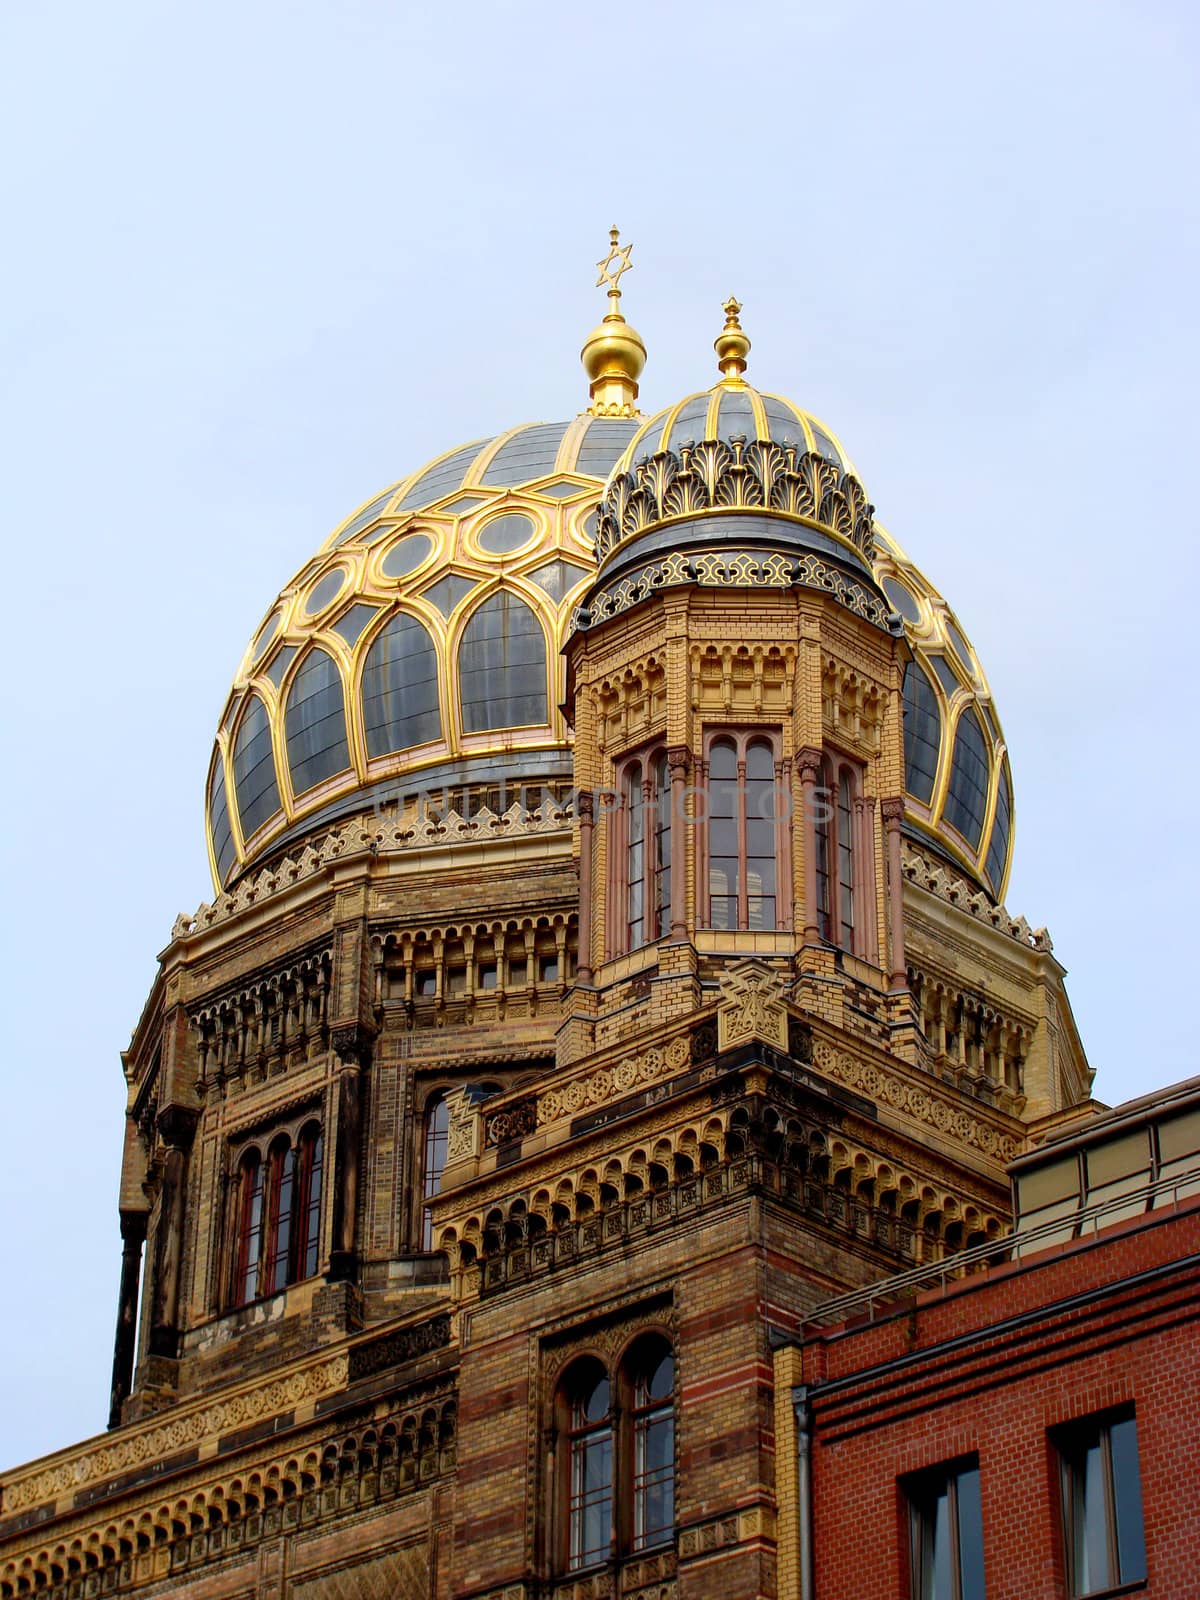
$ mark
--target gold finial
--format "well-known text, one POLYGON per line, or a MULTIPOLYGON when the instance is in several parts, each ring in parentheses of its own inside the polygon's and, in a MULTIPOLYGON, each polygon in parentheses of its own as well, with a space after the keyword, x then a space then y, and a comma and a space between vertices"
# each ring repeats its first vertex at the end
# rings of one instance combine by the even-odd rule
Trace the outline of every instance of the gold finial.
POLYGON ((581 352, 581 359, 590 381, 588 415, 607 417, 637 417, 638 379, 644 367, 647 352, 639 334, 625 320, 619 309, 620 294, 619 281, 624 272, 630 270, 632 245, 620 246, 618 228, 610 229, 610 250, 598 264, 597 287, 608 286, 609 309, 601 324, 587 337, 581 352))
POLYGON ((724 327, 714 343, 723 380, 728 383, 742 383, 746 365, 746 359, 752 344, 742 329, 739 319, 742 306, 732 295, 722 306, 726 316, 724 327))

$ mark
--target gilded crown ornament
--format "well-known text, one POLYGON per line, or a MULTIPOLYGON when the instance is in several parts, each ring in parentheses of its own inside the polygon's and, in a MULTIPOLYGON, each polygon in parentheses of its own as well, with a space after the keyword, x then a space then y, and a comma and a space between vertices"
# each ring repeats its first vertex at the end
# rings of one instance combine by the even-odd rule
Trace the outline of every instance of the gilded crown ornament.
POLYGON ((636 417, 640 414, 637 408, 638 381, 646 360, 646 349, 640 335, 626 321, 619 308, 621 276, 631 268, 632 244, 620 245, 617 226, 610 229, 610 247, 607 255, 598 262, 597 288, 607 285, 609 309, 601 324, 590 333, 581 350, 581 359, 590 381, 588 414, 598 417, 636 417))

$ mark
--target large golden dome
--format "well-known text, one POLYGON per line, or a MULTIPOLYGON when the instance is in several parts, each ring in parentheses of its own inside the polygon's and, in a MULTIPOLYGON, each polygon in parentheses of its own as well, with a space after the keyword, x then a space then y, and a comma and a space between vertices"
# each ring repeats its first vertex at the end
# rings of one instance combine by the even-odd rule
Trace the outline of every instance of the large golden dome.
MULTIPOLYGON (((597 575, 597 543, 607 572, 625 548, 612 506, 656 477, 654 465, 702 440, 735 441, 734 450, 780 445, 787 455, 789 479, 817 486, 808 511, 795 494, 784 512, 796 547, 819 551, 860 587, 865 578, 881 618, 904 632, 913 655, 904 681, 908 828, 999 899, 1007 881, 1012 827, 1012 785, 1002 731, 981 666, 955 615, 890 535, 877 525, 837 434, 789 400, 750 388, 740 377, 748 344, 733 313, 717 348, 727 377, 646 419, 635 412, 636 373, 607 374, 592 411, 569 422, 526 425, 452 450, 378 494, 346 520, 281 592, 244 655, 220 723, 207 786, 209 856, 218 888, 340 818, 419 792, 483 786, 494 806, 497 790, 571 782, 570 731, 559 708, 564 697, 562 648, 577 604, 597 575)), ((659 541, 672 538, 671 519, 656 512, 659 541)))

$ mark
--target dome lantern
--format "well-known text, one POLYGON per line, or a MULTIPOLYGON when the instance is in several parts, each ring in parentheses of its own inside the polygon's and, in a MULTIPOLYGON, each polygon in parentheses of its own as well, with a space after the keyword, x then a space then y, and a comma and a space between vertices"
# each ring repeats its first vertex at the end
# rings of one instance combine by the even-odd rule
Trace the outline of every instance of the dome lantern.
POLYGON ((619 230, 614 225, 610 231, 610 251, 598 264, 597 287, 608 286, 609 310, 601 324, 590 333, 581 350, 581 360, 590 381, 588 414, 595 417, 637 417, 638 380, 645 365, 646 349, 639 333, 627 323, 619 308, 620 296, 619 279, 632 265, 630 259, 632 244, 619 245, 619 230))

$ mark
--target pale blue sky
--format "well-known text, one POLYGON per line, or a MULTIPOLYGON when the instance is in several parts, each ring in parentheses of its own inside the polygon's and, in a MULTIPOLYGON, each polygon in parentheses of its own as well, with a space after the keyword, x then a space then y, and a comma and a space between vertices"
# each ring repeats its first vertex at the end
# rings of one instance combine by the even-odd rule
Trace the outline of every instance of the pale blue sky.
POLYGON ((214 725, 240 652, 277 589, 351 508, 437 451, 521 421, 571 416, 586 400, 577 349, 602 309, 593 271, 613 219, 636 245, 624 305, 650 347, 642 400, 652 408, 711 381, 719 302, 735 291, 754 345, 750 376, 823 416, 847 442, 883 521, 954 604, 989 673, 1012 751, 1018 832, 1009 906, 1051 929, 1103 1099, 1114 1101, 1197 1072, 1187 1000, 1195 913, 1195 391, 1198 362, 1197 9, 1189 3, 646 4, 625 9, 546 4, 92 4, 10 0, 0 15, 2 522, 9 556, 9 669, 3 676, 6 1038, 1 1198, 8 1242, 0 1349, 0 1462, 18 1461, 103 1428, 120 1255, 115 1201, 124 1101, 120 1061, 175 915, 210 895, 201 800, 214 725))

